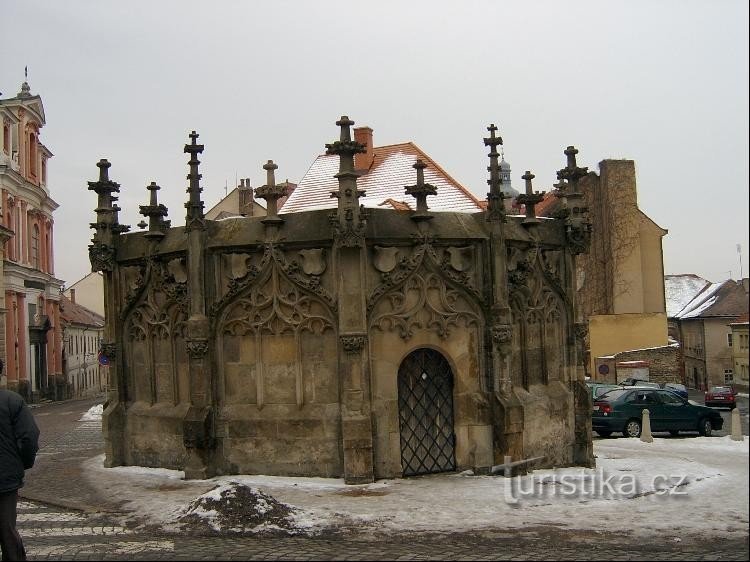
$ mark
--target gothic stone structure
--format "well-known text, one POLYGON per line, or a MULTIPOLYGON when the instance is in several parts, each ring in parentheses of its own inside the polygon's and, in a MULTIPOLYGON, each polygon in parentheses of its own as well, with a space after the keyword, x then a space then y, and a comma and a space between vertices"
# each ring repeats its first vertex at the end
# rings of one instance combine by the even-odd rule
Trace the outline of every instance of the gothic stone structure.
POLYGON ((575 166, 575 149, 568 147, 568 165, 560 172, 564 211, 556 218, 538 219, 533 208, 542 196, 531 189, 532 174, 526 172, 525 216, 506 216, 496 147, 503 142, 491 125, 488 209, 476 214, 428 211, 427 199, 436 189, 424 181, 423 162, 416 162, 416 183, 405 190, 417 200, 415 212, 360 207, 354 156, 364 148, 351 138, 349 118, 340 118, 340 140, 327 145, 328 153, 340 155, 336 209, 278 215, 277 202, 285 190, 274 182, 275 163, 266 164, 268 183, 255 191, 267 204, 267 216, 208 220, 204 218, 198 156, 203 150, 194 131, 184 151, 190 155, 186 226, 171 227, 152 183, 149 204, 140 207, 149 228, 132 234, 118 220, 117 184, 109 179, 109 162, 99 161, 100 178, 88 186, 99 195, 90 254, 93 270, 104 272, 106 323, 102 352, 109 358, 113 386, 104 415, 106 463, 184 469, 187 479, 237 473, 343 477, 347 483, 469 468, 481 471, 504 461, 541 457, 543 466, 592 465, 590 404, 579 361, 580 324, 576 322, 573 283, 575 256, 586 248, 590 230, 576 185, 586 170, 575 166))

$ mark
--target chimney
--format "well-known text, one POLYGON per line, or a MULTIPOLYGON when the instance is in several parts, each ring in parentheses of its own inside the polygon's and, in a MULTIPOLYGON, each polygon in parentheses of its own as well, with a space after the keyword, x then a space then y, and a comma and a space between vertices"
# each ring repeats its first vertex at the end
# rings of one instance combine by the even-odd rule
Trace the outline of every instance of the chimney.
POLYGON ((354 133, 355 141, 362 144, 366 147, 366 152, 355 154, 355 169, 368 171, 372 165, 374 157, 373 146, 373 130, 369 127, 354 127, 354 133))
POLYGON ((238 187, 238 213, 243 216, 253 216, 253 190, 252 190, 249 178, 245 178, 240 180, 240 184, 238 187))
POLYGON ((70 289, 70 300, 72 304, 76 304, 75 296, 76 294, 76 290, 74 289, 70 289))

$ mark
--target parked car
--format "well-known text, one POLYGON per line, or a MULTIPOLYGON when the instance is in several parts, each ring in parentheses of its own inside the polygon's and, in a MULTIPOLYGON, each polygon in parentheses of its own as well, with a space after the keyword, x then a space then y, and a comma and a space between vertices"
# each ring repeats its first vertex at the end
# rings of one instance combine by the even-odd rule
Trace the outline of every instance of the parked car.
POLYGON ((610 390, 622 388, 616 384, 606 383, 588 382, 587 380, 586 384, 591 392, 592 398, 594 401, 604 394, 610 390))
POLYGON ((722 406, 724 407, 735 408, 736 404, 735 394, 733 388, 728 386, 716 386, 710 388, 710 390, 705 392, 704 399, 705 406, 711 407, 722 406))
POLYGON ((685 385, 680 384, 676 383, 664 383, 661 387, 665 389, 674 392, 686 400, 688 399, 688 391, 685 385))
POLYGON ((668 431, 675 436, 681 431, 696 431, 705 436, 710 436, 714 430, 720 430, 723 426, 723 419, 718 411, 700 405, 692 404, 669 390, 648 387, 636 386, 609 391, 594 403, 592 415, 592 427, 601 437, 607 437, 616 432, 621 432, 627 437, 639 437, 642 429, 642 410, 648 409, 652 432, 668 431))
POLYGON ((642 386, 656 388, 661 388, 660 384, 655 382, 651 382, 633 378, 628 378, 617 384, 622 387, 637 386, 642 386))

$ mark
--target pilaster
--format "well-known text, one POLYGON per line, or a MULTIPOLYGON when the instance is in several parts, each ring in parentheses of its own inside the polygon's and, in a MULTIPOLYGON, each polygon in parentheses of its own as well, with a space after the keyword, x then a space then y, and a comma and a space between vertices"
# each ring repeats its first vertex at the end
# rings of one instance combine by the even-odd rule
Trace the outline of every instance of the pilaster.
POLYGON ((191 143, 185 145, 184 152, 190 155, 188 181, 189 200, 185 205, 187 211, 185 229, 187 235, 188 255, 187 259, 188 273, 188 297, 190 304, 190 315, 187 322, 186 341, 189 359, 190 407, 183 420, 183 442, 188 454, 185 470, 185 479, 204 479, 212 476, 213 425, 211 371, 208 351, 209 325, 205 304, 205 259, 204 252, 206 233, 206 223, 203 211, 204 205, 200 197, 201 192, 198 154, 202 153, 204 146, 197 144, 198 134, 194 131, 189 135, 191 143))
POLYGON ((336 176, 340 187, 331 194, 338 199, 337 211, 331 216, 334 233, 337 276, 339 343, 339 370, 342 401, 341 414, 345 482, 352 484, 374 482, 374 473, 369 361, 367 351, 366 306, 363 288, 366 284, 365 273, 365 247, 364 232, 366 225, 366 214, 359 203, 359 197, 365 193, 357 189, 357 173, 354 167, 354 154, 365 152, 365 146, 351 140, 350 126, 355 123, 343 115, 336 123, 341 129, 340 140, 326 146, 328 154, 338 154, 340 158, 339 172, 336 176))

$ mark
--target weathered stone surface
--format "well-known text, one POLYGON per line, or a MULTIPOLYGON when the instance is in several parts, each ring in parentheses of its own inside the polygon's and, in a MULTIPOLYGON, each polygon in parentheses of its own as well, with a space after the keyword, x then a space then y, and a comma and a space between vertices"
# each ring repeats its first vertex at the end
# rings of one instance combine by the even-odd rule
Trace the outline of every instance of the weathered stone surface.
POLYGON ((490 221, 486 213, 429 212, 429 221, 390 209, 359 209, 351 143, 343 130, 352 122, 341 118, 342 140, 334 145, 341 159, 337 210, 284 214, 272 222, 250 216, 212 222, 201 217, 197 165, 191 157, 191 208, 196 216, 189 227, 164 227, 159 238, 119 233, 113 244, 112 273, 107 275, 107 321, 120 358, 112 368, 121 383, 104 419, 108 464, 142 464, 184 469, 192 475, 251 473, 344 477, 350 484, 403 475, 407 448, 411 457, 435 453, 446 458, 442 468, 486 470, 509 455, 514 460, 543 455, 545 465, 590 464, 590 407, 575 398, 577 354, 574 335, 574 254, 568 244, 565 217, 524 224, 523 217, 506 216, 490 221), (436 387, 438 378, 450 384, 446 395, 436 387))

